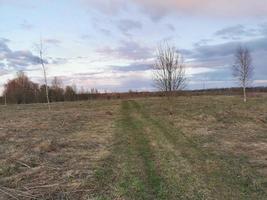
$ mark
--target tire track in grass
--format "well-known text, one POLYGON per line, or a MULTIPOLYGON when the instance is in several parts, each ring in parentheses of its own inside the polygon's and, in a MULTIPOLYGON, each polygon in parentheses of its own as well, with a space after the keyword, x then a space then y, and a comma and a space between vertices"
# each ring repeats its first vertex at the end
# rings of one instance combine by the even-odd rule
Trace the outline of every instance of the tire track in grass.
MULTIPOLYGON (((181 151, 175 147, 166 135, 165 130, 160 129, 155 123, 152 123, 152 118, 145 112, 143 107, 135 101, 131 101, 136 110, 140 113, 142 117, 145 122, 147 129, 147 133, 151 140, 154 144, 154 150, 157 157, 156 159, 163 175, 167 183, 168 187, 168 192, 172 198, 169 199, 209 199, 208 197, 209 191, 207 190, 205 182, 199 178, 198 174, 195 174, 190 163, 187 158, 184 158, 181 151)), ((182 149, 185 143, 181 140, 181 147, 182 149)))
POLYGON ((121 116, 117 123, 118 130, 115 137, 116 141, 110 157, 104 161, 103 168, 96 173, 98 188, 104 188, 96 192, 105 194, 98 195, 99 199, 149 199, 154 200, 159 199, 169 199, 166 190, 166 184, 159 172, 154 160, 154 153, 150 145, 150 141, 145 134, 145 124, 140 115, 129 101, 122 101, 121 116), (104 192, 100 191, 104 189, 104 192))
MULTIPOLYGON (((266 193, 258 183, 254 183, 257 177, 246 165, 245 159, 237 158, 230 155, 221 155, 215 154, 204 149, 196 142, 182 133, 182 132, 174 128, 167 122, 162 121, 159 119, 152 118, 142 106, 136 102, 133 102, 134 106, 141 114, 143 119, 145 119, 148 127, 149 125, 155 134, 161 134, 172 145, 174 149, 180 153, 179 157, 185 160, 188 164, 188 168, 192 168, 192 174, 184 177, 184 183, 179 186, 181 191, 188 193, 188 188, 191 188, 190 184, 196 185, 195 190, 196 194, 188 198, 188 194, 183 194, 181 199, 266 199, 266 193), (209 164, 215 164, 215 168, 211 169, 209 164)), ((166 148, 166 152, 162 155, 168 160, 171 156, 171 152, 168 153, 166 148)))
POLYGON ((130 103, 128 101, 123 103, 123 109, 122 107, 123 117, 121 126, 123 134, 129 135, 128 141, 131 143, 128 146, 128 151, 126 156, 134 156, 128 160, 128 167, 132 168, 131 170, 127 170, 126 174, 132 177, 133 180, 138 180, 137 183, 141 185, 142 191, 137 192, 133 189, 132 184, 136 181, 128 181, 122 177, 121 184, 126 195, 133 199, 165 199, 166 197, 163 187, 164 187, 164 182, 158 173, 155 164, 153 160, 153 153, 151 150, 149 142, 147 138, 144 133, 144 124, 140 117, 133 109, 130 103), (139 165, 136 165, 138 162, 139 159, 139 165), (135 164, 136 166, 133 168, 135 164))

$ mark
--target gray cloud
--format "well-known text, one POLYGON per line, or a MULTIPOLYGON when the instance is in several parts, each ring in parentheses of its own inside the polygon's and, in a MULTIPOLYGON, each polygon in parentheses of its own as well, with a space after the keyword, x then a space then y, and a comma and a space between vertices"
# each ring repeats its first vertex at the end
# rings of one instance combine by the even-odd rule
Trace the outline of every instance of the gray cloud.
POLYGON ((194 42, 194 46, 197 46, 195 47, 200 46, 207 45, 208 43, 212 41, 212 39, 201 39, 201 40, 195 43, 194 42))
POLYGON ((35 27, 26 20, 24 20, 20 25, 21 28, 25 30, 31 30, 35 27))
POLYGON ((253 36, 257 35, 258 33, 256 29, 247 29, 245 26, 241 25, 235 25, 237 26, 233 26, 222 29, 216 32, 215 31, 215 35, 221 37, 223 39, 229 39, 238 40, 242 38, 242 37, 246 37, 253 36))
POLYGON ((106 36, 110 36, 111 35, 111 31, 107 29, 103 28, 98 29, 101 31, 99 32, 101 32, 106 36))
POLYGON ((223 44, 213 45, 207 45, 196 47, 194 56, 201 59, 202 58, 213 58, 225 56, 233 55, 233 54, 238 46, 242 45, 246 46, 252 51, 267 50, 267 38, 263 37, 265 38, 261 38, 252 40, 236 42, 228 42, 223 44))
POLYGON ((217 80, 224 81, 222 80, 229 81, 232 79, 231 71, 231 67, 233 63, 234 58, 234 54, 238 46, 241 45, 248 47, 251 51, 253 59, 253 65, 255 69, 254 78, 256 80, 266 80, 267 76, 267 69, 266 65, 267 61, 267 37, 257 38, 252 40, 242 41, 228 42, 220 44, 214 45, 202 45, 196 46, 193 50, 189 51, 189 50, 183 52, 186 58, 193 60, 188 63, 192 67, 201 67, 214 69, 215 71, 207 73, 195 75, 193 76, 193 80, 204 79, 206 75, 207 80, 213 81, 217 80))
POLYGON ((175 32, 176 29, 175 28, 172 24, 166 24, 166 26, 170 31, 175 32))
POLYGON ((36 65, 40 63, 40 58, 37 56, 33 55, 30 51, 26 50, 24 51, 12 51, 11 53, 7 54, 6 53, 6 58, 8 62, 8 64, 12 67, 18 68, 21 67, 25 67, 31 65, 36 65))
MULTIPOLYGON (((6 39, 0 39, 0 60, 4 60, 5 62, 3 63, 2 61, 2 65, 5 65, 5 67, 10 67, 17 70, 23 70, 27 68, 28 66, 32 65, 36 65, 40 63, 40 58, 37 56, 32 54, 32 52, 28 50, 24 50, 14 51, 9 48, 7 44, 10 41, 6 39)), ((45 61, 46 63, 48 62, 46 61, 45 61)))
POLYGON ((192 79, 195 81, 203 81, 201 82, 210 81, 232 81, 233 79, 232 74, 231 67, 219 67, 216 71, 204 72, 205 73, 194 74, 192 79))
POLYGON ((118 24, 118 28, 123 32, 121 33, 128 34, 129 34, 129 30, 130 31, 138 29, 142 29, 142 24, 141 22, 127 19, 122 19, 124 20, 119 20, 118 24))
POLYGON ((61 41, 57 39, 49 38, 48 38, 44 39, 44 41, 45 43, 57 46, 61 44, 61 41))
POLYGON ((129 72, 144 71, 151 70, 152 68, 152 64, 146 63, 135 63, 125 66, 112 66, 110 67, 111 69, 112 70, 120 72, 129 72))
POLYGON ((6 75, 10 73, 9 72, 6 68, 5 64, 1 63, 0 64, 0 76, 6 75))
POLYGON ((261 50, 253 53, 253 55, 252 55, 254 59, 253 60, 253 65, 255 69, 254 70, 254 75, 256 79, 265 80, 267 79, 267 50, 261 50))
POLYGON ((11 52, 11 51, 7 45, 7 44, 9 41, 9 40, 4 38, 0 38, 0 59, 4 59, 5 55, 11 52))
POLYGON ((152 53, 152 49, 148 47, 142 46, 138 43, 133 41, 121 41, 120 45, 116 48, 106 47, 98 49, 96 51, 101 54, 115 56, 113 57, 127 59, 133 60, 146 59, 153 57, 152 53))
POLYGON ((59 65, 61 64, 65 64, 69 61, 68 60, 67 58, 63 58, 55 57, 57 58, 49 57, 48 59, 48 63, 51 64, 59 65))
POLYGON ((82 35, 79 37, 83 40, 88 40, 92 37, 90 35, 86 34, 82 35))
POLYGON ((267 48, 267 35, 263 34, 265 30, 267 31, 267 23, 259 25, 259 27, 254 29, 248 28, 242 25, 238 25, 229 27, 216 31, 213 35, 219 36, 224 39, 233 39, 236 41, 229 41, 224 43, 212 45, 207 44, 214 39, 203 39, 198 42, 194 43, 195 48, 191 51, 185 49, 183 53, 191 58, 198 58, 196 59, 208 58, 212 59, 218 57, 232 55, 238 46, 243 45, 248 47, 251 51, 266 50, 267 48), (249 40, 242 39, 242 36, 250 36, 249 40), (255 37, 251 39, 251 36, 255 37))
POLYGON ((267 22, 263 23, 259 25, 259 30, 263 35, 267 36, 267 22))
POLYGON ((85 77, 87 79, 93 77, 97 75, 103 74, 103 72, 87 72, 85 73, 77 73, 73 74, 73 76, 80 77, 85 77))

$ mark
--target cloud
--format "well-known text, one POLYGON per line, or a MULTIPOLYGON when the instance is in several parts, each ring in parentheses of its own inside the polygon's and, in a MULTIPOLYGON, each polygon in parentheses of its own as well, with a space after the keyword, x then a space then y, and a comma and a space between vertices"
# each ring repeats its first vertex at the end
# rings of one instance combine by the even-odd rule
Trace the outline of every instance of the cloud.
POLYGON ((119 20, 118 24, 118 28, 125 34, 129 34, 129 30, 130 31, 137 29, 142 29, 142 24, 141 22, 127 19, 122 19, 124 20, 119 20))
POLYGON ((252 56, 253 60, 254 72, 254 76, 255 80, 262 80, 266 79, 267 69, 266 65, 267 61, 267 37, 262 37, 253 39, 240 41, 234 41, 211 45, 201 45, 195 46, 195 48, 191 50, 184 51, 185 58, 187 58, 187 63, 189 67, 197 69, 198 68, 209 68, 215 70, 215 71, 208 73, 199 73, 191 78, 194 80, 204 79, 206 75, 207 80, 213 81, 218 80, 222 81, 223 80, 228 81, 232 79, 231 71, 231 67, 233 63, 234 59, 234 54, 238 46, 241 45, 248 47, 251 51, 252 56))
POLYGON ((88 40, 92 37, 91 36, 87 34, 84 34, 79 37, 83 40, 88 40))
POLYGON ((262 50, 267 51, 267 38, 263 37, 262 38, 252 39, 254 40, 240 41, 228 42, 220 44, 214 45, 209 45, 197 46, 189 55, 194 58, 201 59, 207 59, 218 58, 226 56, 233 55, 233 54, 238 46, 243 45, 247 47, 252 51, 257 51, 262 50))
POLYGON ((101 31, 99 32, 101 32, 106 36, 110 36, 111 35, 111 31, 107 29, 103 28, 98 29, 101 31))
POLYGON ((116 58, 123 59, 135 60, 144 59, 148 59, 154 56, 152 54, 152 49, 148 47, 140 45, 139 43, 132 41, 123 41, 125 40, 121 41, 119 46, 115 48, 107 47, 97 49, 96 52, 108 56, 112 56, 116 58))
POLYGON ((143 7, 144 11, 150 13, 153 18, 159 18, 171 12, 175 12, 179 14, 197 15, 208 16, 216 16, 231 17, 235 16, 236 17, 267 16, 267 0, 259 0, 255 1, 247 0, 232 0, 230 4, 229 1, 221 0, 178 0, 180 1, 174 0, 164 0, 166 1, 158 0, 131 0, 143 7))
POLYGON ((97 75, 100 75, 104 72, 86 72, 84 73, 76 73, 72 75, 75 77, 83 77, 90 78, 97 75))
POLYGON ((259 0, 255 1, 249 0, 232 0, 229 4, 229 1, 221 0, 163 0, 131 0, 127 1, 121 0, 80 0, 84 3, 91 7, 94 7, 106 14, 110 14, 114 15, 119 13, 120 11, 125 10, 129 7, 129 4, 133 4, 141 9, 143 13, 147 14, 154 20, 158 20, 167 15, 172 13, 189 15, 194 16, 201 16, 230 17, 247 17, 267 17, 267 0, 259 0))
POLYGON ((26 20, 24 20, 20 25, 21 28, 25 30, 31 30, 35 27, 26 20))
POLYGON ((267 36, 267 22, 263 23, 259 25, 259 30, 263 35, 267 36))
POLYGON ((202 82, 209 81, 226 81, 233 80, 231 68, 229 67, 220 67, 215 70, 209 71, 208 71, 201 73, 193 74, 192 79, 195 81, 204 81, 202 82))
POLYGON ((0 62, 7 67, 9 67, 13 68, 17 70, 23 70, 27 67, 31 65, 36 65, 40 63, 40 58, 37 56, 33 55, 31 51, 27 50, 24 50, 14 51, 9 48, 7 44, 10 41, 6 39, 0 39, 0 60, 5 62, 0 62))
POLYGON ((221 37, 223 39, 228 39, 239 40, 244 36, 246 37, 253 36, 257 35, 257 30, 255 29, 247 29, 245 26, 241 25, 235 25, 237 26, 233 26, 222 29, 216 32, 215 31, 215 35, 221 37))
POLYGON ((6 54, 10 53, 11 51, 7 45, 6 43, 10 42, 9 41, 9 40, 4 38, 0 38, 0 59, 3 60, 6 54))
POLYGON ((112 70, 120 72, 134 72, 151 70, 152 68, 152 64, 150 63, 132 63, 132 64, 125 66, 112 66, 110 67, 111 69, 112 70))
POLYGON ((9 72, 6 68, 5 64, 1 63, 0 64, 0 76, 6 75, 10 73, 9 72))
POLYGON ((61 41, 57 39, 49 38, 48 38, 44 39, 44 41, 45 43, 57 46, 61 44, 61 41))
POLYGON ((6 55, 6 57, 7 61, 12 65, 10 66, 19 67, 25 67, 31 65, 35 65, 40 63, 40 60, 38 56, 33 55, 30 51, 26 50, 22 50, 20 51, 14 51, 6 55))
POLYGON ((266 68, 267 59, 266 54, 267 56, 267 50, 263 50, 255 52, 252 54, 253 58, 253 63, 252 63, 254 67, 254 76, 256 79, 260 79, 265 80, 267 79, 267 66, 266 68))
POLYGON ((58 58, 60 57, 55 58, 49 57, 48 62, 49 64, 53 64, 58 65, 65 64, 69 61, 68 60, 67 58, 58 58))
POLYGON ((210 42, 214 40, 212 39, 201 39, 201 40, 195 43, 194 44, 195 47, 199 46, 206 45, 210 42))
POLYGON ((172 24, 166 24, 166 26, 170 31, 175 32, 176 29, 175 28, 172 24))
POLYGON ((80 0, 80 1, 82 4, 82 6, 88 6, 90 8, 95 8, 106 14, 111 15, 117 14, 119 11, 125 8, 127 4, 125 0, 80 0))

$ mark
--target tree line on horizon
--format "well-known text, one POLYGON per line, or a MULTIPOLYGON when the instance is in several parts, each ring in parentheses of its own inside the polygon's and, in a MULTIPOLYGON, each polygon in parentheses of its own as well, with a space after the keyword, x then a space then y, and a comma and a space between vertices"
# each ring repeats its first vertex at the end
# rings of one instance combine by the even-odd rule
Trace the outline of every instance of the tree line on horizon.
POLYGON ((2 98, 4 98, 5 103, 12 104, 17 104, 40 103, 47 103, 46 86, 48 91, 49 102, 71 101, 82 100, 86 99, 85 95, 89 93, 92 94, 97 94, 99 93, 97 89, 93 89, 89 92, 82 91, 78 92, 75 85, 70 86, 68 85, 64 87, 62 81, 58 77, 54 77, 51 83, 51 86, 47 86, 45 84, 41 85, 30 80, 28 76, 23 72, 21 71, 17 73, 16 77, 10 80, 4 85, 4 89, 2 98))
MULTIPOLYGON (((157 91, 151 92, 145 91, 141 92, 131 90, 122 93, 116 92, 106 93, 108 92, 101 93, 96 89, 93 88, 89 90, 80 89, 78 92, 75 85, 69 86, 63 86, 63 85, 59 77, 54 77, 52 84, 48 86, 48 90, 49 102, 70 101, 77 101, 99 99, 123 99, 141 97, 165 97, 167 92, 161 91, 157 91)), ((18 72, 16 77, 10 80, 5 84, 4 89, 3 96, 0 97, 0 104, 18 104, 41 103, 47 103, 45 85, 43 84, 41 85, 30 80, 24 72, 18 72)), ((195 90, 183 90, 175 91, 171 92, 173 96, 178 96, 205 95, 241 95, 241 88, 237 87, 230 88, 215 88, 195 90)), ((267 87, 250 87, 246 89, 251 93, 255 93, 267 92, 267 87)))

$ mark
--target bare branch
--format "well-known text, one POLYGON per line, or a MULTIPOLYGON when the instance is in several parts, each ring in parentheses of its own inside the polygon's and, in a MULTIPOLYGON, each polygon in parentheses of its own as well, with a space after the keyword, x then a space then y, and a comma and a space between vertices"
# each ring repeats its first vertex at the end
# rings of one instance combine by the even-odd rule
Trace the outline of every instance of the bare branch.
POLYGON ((170 92, 184 89, 186 85, 185 68, 184 60, 182 56, 177 50, 174 45, 173 47, 167 43, 163 43, 158 46, 157 52, 157 56, 156 61, 153 67, 153 78, 155 87, 159 90, 166 92, 170 92))

